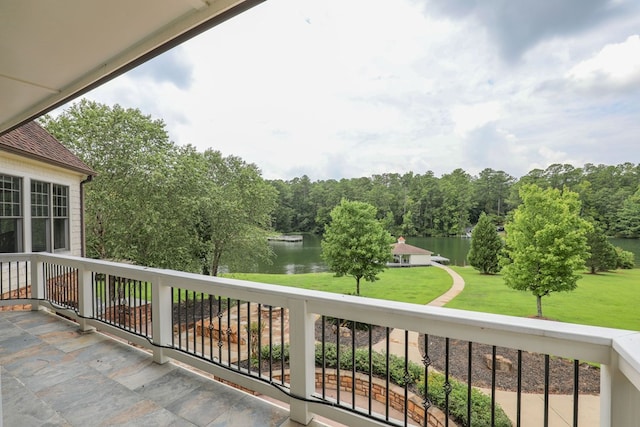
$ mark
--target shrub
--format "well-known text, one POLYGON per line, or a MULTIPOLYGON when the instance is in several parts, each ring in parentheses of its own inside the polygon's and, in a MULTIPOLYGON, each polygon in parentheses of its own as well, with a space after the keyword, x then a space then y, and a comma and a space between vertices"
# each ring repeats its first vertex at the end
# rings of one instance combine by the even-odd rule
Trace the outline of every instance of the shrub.
MULTIPOLYGON (((449 414, 453 418, 462 426, 469 427, 467 416, 467 385, 449 377, 449 383, 451 386, 451 391, 449 395, 449 414)), ((471 394, 471 419, 473 427, 480 427, 491 426, 491 398, 478 390, 472 387, 471 394)), ((444 375, 434 372, 429 372, 428 387, 429 398, 434 405, 441 408, 445 408, 445 379, 444 375)), ((496 404, 495 413, 495 427, 511 427, 512 423, 500 407, 496 404)), ((418 389, 421 396, 425 396, 424 376, 418 385, 418 389)))
MULTIPOLYGON (((401 386, 405 384, 405 360, 395 355, 389 355, 389 373, 391 381, 401 386)), ((386 367, 386 358, 385 354, 373 351, 371 359, 372 361, 372 374, 379 377, 385 378, 387 374, 386 367)), ((369 350, 366 348, 357 348, 355 354, 356 372, 369 373, 369 350)), ((335 344, 331 343, 325 343, 325 349, 324 362, 326 367, 333 368, 337 368, 337 348, 335 344)), ((340 369, 351 370, 353 357, 351 348, 341 348, 340 357, 340 369)), ((409 362, 408 366, 409 378, 409 384, 416 384, 419 380, 424 368, 414 362, 409 362)), ((315 357, 317 367, 322 365, 323 361, 322 356, 322 344, 316 344, 315 357)))
MULTIPOLYGON (((462 426, 469 427, 466 420, 467 412, 467 385, 451 378, 449 382, 452 388, 449 397, 449 415, 462 426)), ((476 389, 472 388, 471 402, 472 406, 472 423, 473 427, 491 426, 491 398, 476 389)), ((440 408, 445 408, 445 378, 443 374, 435 372, 429 372, 429 398, 434 405, 440 408)), ((405 386, 405 360, 395 355, 389 355, 389 374, 391 382, 401 386, 405 386)), ((424 367, 416 363, 410 361, 407 365, 409 386, 416 386, 418 394, 424 397, 424 367)), ((387 356, 383 353, 371 351, 371 367, 372 375, 385 379, 387 374, 386 363, 387 356)), ((365 348, 358 348, 355 353, 355 361, 356 371, 365 374, 369 374, 369 350, 365 348)), ((324 363, 327 368, 337 368, 337 346, 332 343, 325 343, 324 363)), ((346 370, 352 370, 352 349, 340 347, 340 368, 346 370)), ((502 409, 496 404, 495 413, 495 427, 512 427, 511 422, 502 409)), ((279 361, 283 351, 285 363, 289 362, 289 343, 284 346, 276 345, 272 346, 272 356, 274 361, 279 361)), ((322 344, 317 343, 315 349, 315 360, 316 366, 322 366, 323 362, 322 344)), ((262 346, 261 355, 264 360, 269 360, 269 346, 262 346)))
POLYGON ((634 254, 630 251, 626 251, 619 247, 615 247, 617 258, 617 268, 624 269, 633 269, 635 266, 634 254))

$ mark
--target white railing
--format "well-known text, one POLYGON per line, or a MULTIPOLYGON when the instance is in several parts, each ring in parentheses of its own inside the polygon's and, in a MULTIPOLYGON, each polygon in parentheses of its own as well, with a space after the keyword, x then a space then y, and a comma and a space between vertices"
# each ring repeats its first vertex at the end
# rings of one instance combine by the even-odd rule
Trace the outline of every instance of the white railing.
POLYGON ((29 302, 37 309, 39 305, 64 312, 68 316, 75 318, 83 330, 97 328, 122 337, 134 343, 152 349, 154 361, 161 363, 174 359, 211 373, 218 377, 261 394, 283 400, 282 391, 265 382, 216 365, 172 347, 173 331, 171 308, 172 287, 205 294, 222 295, 240 301, 254 301, 265 305, 287 308, 289 315, 290 355, 290 415, 292 420, 307 425, 315 414, 349 425, 381 425, 385 424, 344 409, 315 402, 314 324, 318 315, 351 320, 414 332, 510 348, 600 364, 601 369, 600 404, 600 427, 640 426, 640 333, 629 331, 441 308, 349 296, 222 278, 74 257, 40 253, 0 255, 0 263, 29 262, 31 300, 0 300, 0 305, 29 302), (96 272, 151 283, 151 309, 153 316, 151 339, 133 334, 95 319, 95 302, 92 295, 92 274, 96 272), (78 271, 77 307, 75 311, 61 308, 45 300, 44 264, 61 265, 78 271))

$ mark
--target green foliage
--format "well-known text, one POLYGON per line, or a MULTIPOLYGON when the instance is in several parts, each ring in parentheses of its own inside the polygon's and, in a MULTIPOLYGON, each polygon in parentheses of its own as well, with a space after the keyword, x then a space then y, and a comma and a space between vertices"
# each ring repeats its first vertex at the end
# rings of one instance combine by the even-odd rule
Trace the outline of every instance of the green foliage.
POLYGON ((271 222, 271 216, 274 210, 277 196, 275 189, 261 178, 259 169, 253 164, 249 164, 234 156, 223 157, 219 151, 206 150, 194 164, 193 173, 200 178, 197 198, 195 232, 197 243, 194 247, 198 258, 202 263, 203 272, 216 276, 221 265, 226 265, 230 271, 246 268, 259 260, 268 261, 273 254, 267 243, 271 222))
POLYGON ((502 261, 505 284, 513 289, 531 292, 537 299, 537 315, 542 318, 542 297, 554 292, 575 290, 579 277, 578 271, 584 267, 588 252, 586 235, 591 229, 590 224, 579 216, 580 204, 577 193, 566 190, 562 191, 550 188, 544 190, 536 185, 525 185, 520 188, 522 203, 513 213, 511 221, 506 224, 506 245, 502 261))
POLYGON ((117 105, 111 107, 91 101, 83 100, 72 105, 56 118, 46 116, 41 120, 47 130, 97 172, 97 176, 85 186, 86 256, 105 259, 127 260, 150 266, 191 270, 195 267, 188 249, 193 242, 189 234, 191 216, 185 214, 185 206, 188 206, 190 193, 188 185, 176 171, 180 168, 180 150, 170 141, 163 122, 144 115, 138 109, 125 109, 117 105))
MULTIPOLYGON (((449 413, 461 426, 486 427, 492 426, 491 422, 491 397, 474 388, 471 391, 471 424, 467 419, 467 385, 449 377, 449 383, 451 386, 451 391, 449 395, 449 413)), ((430 372, 428 378, 428 395, 433 404, 441 408, 445 407, 446 400, 445 387, 445 376, 439 373, 434 372, 430 372)), ((496 406, 495 411, 495 423, 493 426, 500 427, 512 427, 511 422, 501 407, 496 406)), ((423 397, 425 394, 424 376, 418 385, 419 392, 423 397)))
POLYGON ((589 255, 586 261, 586 265, 592 274, 599 272, 612 270, 617 268, 618 260, 618 256, 615 247, 610 242, 598 226, 594 224, 592 230, 587 233, 587 243, 589 247, 589 255))
POLYGON ((616 254, 616 268, 625 269, 633 269, 635 266, 635 257, 632 252, 623 250, 623 249, 618 247, 614 247, 616 254))
MULTIPOLYGON (((408 386, 416 386, 419 394, 424 396, 424 367, 411 361, 407 363, 406 370, 409 376, 405 376, 405 360, 391 353, 389 357, 389 377, 391 382, 400 386, 404 386, 407 379, 409 380, 408 386)), ((356 372, 383 378, 387 378, 387 358, 385 354, 375 351, 371 351, 371 359, 367 348, 357 348, 355 354, 355 368, 356 372)), ((468 426, 466 422, 467 406, 467 386, 450 377, 449 382, 452 386, 452 390, 449 396, 449 407, 450 415, 464 426, 468 426)), ((491 417, 491 398, 476 389, 472 389, 472 426, 489 426, 491 417)), ((445 408, 445 378, 443 374, 434 372, 429 372, 429 397, 433 404, 441 408, 445 408)), ((332 343, 325 343, 323 351, 322 343, 317 343, 315 347, 315 365, 333 369, 337 369, 337 346, 332 343)), ((353 370, 353 355, 351 347, 340 347, 340 369, 353 370)), ((285 363, 289 362, 289 344, 284 345, 274 345, 271 349, 271 356, 274 361, 280 361, 283 350, 285 363)), ((495 416, 496 426, 511 426, 509 419, 501 408, 497 405, 495 416)), ((270 346, 263 346, 261 350, 261 358, 269 361, 270 353, 270 346)), ((254 366, 258 360, 253 360, 254 366)))
POLYGON ((640 238, 640 187, 635 193, 624 201, 618 213, 618 220, 615 227, 616 231, 621 237, 632 238, 640 238))
POLYGON ((354 277, 356 281, 356 294, 360 295, 360 282, 362 278, 370 282, 377 280, 377 275, 386 268, 386 264, 391 258, 391 245, 393 239, 376 218, 376 211, 372 205, 362 202, 354 202, 343 199, 340 204, 331 211, 332 222, 327 226, 322 243, 322 256, 331 271, 335 273, 338 277, 346 275, 354 277))
POLYGON ((470 264, 476 269, 484 274, 495 274, 500 271, 499 258, 499 254, 503 246, 502 240, 496 231, 496 227, 489 216, 483 212, 480 217, 478 222, 472 233, 470 248, 467 258, 470 264))
POLYGON ((225 157, 212 149, 200 154, 191 146, 179 147, 170 141, 163 122, 144 115, 138 110, 112 107, 84 100, 73 105, 56 118, 46 116, 42 121, 47 130, 96 171, 97 175, 85 188, 87 255, 91 257, 132 261, 142 265, 216 274, 221 262, 232 270, 259 259, 268 260, 272 254, 266 241, 276 200, 276 190, 262 179, 257 167, 233 156, 225 157))
MULTIPOLYGON (((416 384, 424 372, 424 368, 414 362, 409 362, 407 367, 408 377, 405 378, 405 360, 395 355, 389 354, 389 369, 390 381, 403 387, 408 378, 410 385, 416 384)), ((325 343, 324 359, 323 360, 322 344, 316 343, 315 354, 316 366, 322 366, 323 362, 327 368, 337 368, 337 346, 332 343, 325 343)), ((386 355, 379 352, 372 351, 371 364, 371 369, 372 375, 385 378, 387 374, 386 355)), ((357 348, 355 354, 355 371, 369 374, 369 350, 366 348, 357 348)), ((352 348, 340 346, 340 369, 351 370, 353 366, 352 348)))
MULTIPOLYGON (((260 350, 260 355, 263 360, 268 360, 279 361, 284 360, 285 363, 288 363, 290 358, 290 344, 285 342, 285 345, 277 344, 270 347, 267 345, 263 346, 260 350)), ((252 355, 252 359, 257 357, 257 355, 252 355)), ((254 361, 257 363, 257 360, 254 361)))

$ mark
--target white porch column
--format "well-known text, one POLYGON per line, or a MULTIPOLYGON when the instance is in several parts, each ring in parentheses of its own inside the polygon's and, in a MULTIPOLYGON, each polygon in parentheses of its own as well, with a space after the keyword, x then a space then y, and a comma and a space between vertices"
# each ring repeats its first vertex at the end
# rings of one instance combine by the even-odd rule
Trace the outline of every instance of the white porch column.
POLYGON ((155 277, 152 281, 152 299, 151 303, 152 311, 152 337, 154 344, 158 345, 153 347, 153 361, 159 364, 163 364, 169 362, 169 358, 165 353, 165 349, 161 346, 167 346, 171 344, 172 336, 172 321, 171 298, 172 287, 164 285, 161 278, 155 277))
POLYGON ((78 322, 80 330, 84 332, 96 331, 94 327, 88 325, 87 319, 91 319, 94 318, 94 307, 92 299, 92 288, 93 284, 92 277, 92 271, 87 271, 83 267, 79 268, 77 273, 78 299, 78 322))
POLYGON ((600 412, 601 416, 600 427, 615 427, 619 426, 640 427, 640 392, 624 374, 620 370, 618 354, 612 350, 612 361, 611 365, 601 365, 600 404, 600 412))
POLYGON ((34 300, 31 305, 33 311, 39 310, 39 304, 37 300, 45 298, 45 289, 44 280, 43 263, 38 256, 31 255, 31 260, 30 264, 31 272, 30 270, 31 292, 31 297, 34 300))
MULTIPOLYGON (((314 315, 307 310, 307 302, 303 300, 291 300, 289 307, 290 376, 291 393, 296 396, 310 398, 315 391, 315 370, 314 315)), ((309 412, 308 403, 291 397, 290 402, 290 420, 307 426, 315 415, 309 412)))

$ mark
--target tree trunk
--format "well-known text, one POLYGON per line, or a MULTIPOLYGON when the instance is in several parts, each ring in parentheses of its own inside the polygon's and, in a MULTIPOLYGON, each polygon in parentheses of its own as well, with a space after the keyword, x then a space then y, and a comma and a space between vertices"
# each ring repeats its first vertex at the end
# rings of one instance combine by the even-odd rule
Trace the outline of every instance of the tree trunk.
POLYGON ((360 277, 356 277, 356 295, 360 296, 360 277))
POLYGON ((536 296, 537 298, 537 316, 538 318, 542 318, 542 296, 536 296))
POLYGON ((211 276, 217 276, 218 272, 219 264, 221 256, 221 252, 219 251, 214 251, 213 255, 212 256, 211 270, 210 272, 211 276))

